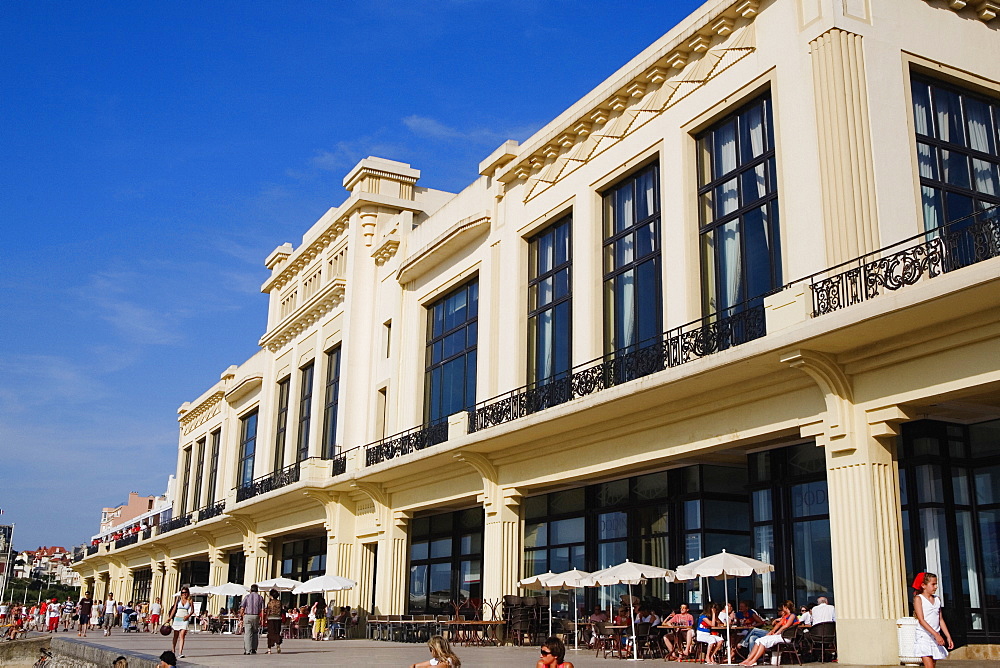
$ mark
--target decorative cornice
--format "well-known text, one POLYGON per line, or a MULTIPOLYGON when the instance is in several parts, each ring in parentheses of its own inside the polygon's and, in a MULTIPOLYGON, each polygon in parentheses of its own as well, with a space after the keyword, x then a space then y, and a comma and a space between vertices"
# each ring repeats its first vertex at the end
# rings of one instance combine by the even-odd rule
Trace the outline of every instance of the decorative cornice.
POLYGON ((755 39, 752 22, 759 10, 760 0, 736 0, 732 2, 720 2, 703 14, 671 31, 662 42, 638 58, 628 71, 605 87, 597 90, 541 131, 525 144, 519 154, 499 171, 498 179, 508 190, 520 184, 524 185, 524 202, 529 201, 649 122, 755 50, 755 39), (562 149, 557 157, 553 154, 553 143, 562 149), (593 123, 593 128, 587 127, 581 132, 581 123, 593 123))
POLYGON ((400 243, 400 239, 397 233, 393 232, 385 237, 382 242, 371 254, 374 259, 377 266, 382 266, 396 255, 400 243))
POLYGON ((224 391, 220 389, 209 395, 206 399, 196 406, 180 415, 178 419, 182 426, 182 434, 186 435, 209 420, 220 413, 221 407, 221 402, 224 395, 224 391))
POLYGON ((259 374, 255 374, 241 379, 237 384, 225 393, 225 398, 227 402, 232 403, 262 386, 263 382, 263 376, 259 374))
POLYGON ((275 352, 292 340, 296 336, 342 303, 346 293, 346 279, 338 277, 333 279, 303 305, 260 339, 259 343, 261 347, 267 347, 271 352, 275 352))
POLYGON ((280 289, 290 282, 295 276, 347 230, 349 226, 349 219, 347 215, 341 215, 331 222, 329 226, 315 239, 306 246, 300 248, 290 255, 290 259, 279 272, 271 276, 261 287, 262 292, 268 293, 280 289))
POLYGON ((1000 16, 1000 1, 996 0, 945 0, 945 3, 938 0, 925 0, 931 5, 937 7, 943 7, 951 10, 957 13, 964 13, 967 9, 974 13, 979 20, 986 24, 1000 16))
POLYGON ((451 254, 448 249, 453 248, 458 248, 464 245, 471 234, 487 231, 491 223, 491 216, 486 211, 459 221, 428 244, 407 257, 402 262, 396 276, 398 282, 402 284, 407 283, 443 261, 451 254))

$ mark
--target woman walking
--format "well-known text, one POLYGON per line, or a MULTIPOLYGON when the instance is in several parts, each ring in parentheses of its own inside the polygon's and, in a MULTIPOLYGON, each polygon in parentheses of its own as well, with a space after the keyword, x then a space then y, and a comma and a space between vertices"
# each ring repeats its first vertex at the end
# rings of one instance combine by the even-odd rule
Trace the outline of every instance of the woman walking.
POLYGON ((277 589, 272 589, 269 594, 269 599, 265 607, 267 624, 267 653, 271 654, 272 648, 275 648, 275 652, 280 654, 281 650, 282 636, 281 635, 283 610, 277 589))
POLYGON ((172 649, 179 658, 184 658, 184 650, 185 638, 190 626, 190 618, 193 613, 193 604, 190 593, 189 587, 185 585, 181 588, 180 595, 170 611, 171 626, 173 631, 172 644, 172 649))

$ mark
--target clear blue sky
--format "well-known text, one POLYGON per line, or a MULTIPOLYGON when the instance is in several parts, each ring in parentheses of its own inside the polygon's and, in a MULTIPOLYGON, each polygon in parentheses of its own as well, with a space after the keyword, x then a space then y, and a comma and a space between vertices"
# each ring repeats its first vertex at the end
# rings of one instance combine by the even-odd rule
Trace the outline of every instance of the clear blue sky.
POLYGON ((98 529, 100 508, 125 502, 128 492, 162 493, 175 464, 177 441, 176 407, 210 387, 226 367, 252 356, 266 319, 263 258, 286 240, 298 246, 302 233, 329 208, 345 199, 341 178, 361 157, 375 155, 408 162, 422 171, 421 185, 457 192, 476 178, 478 163, 507 138, 523 140, 594 87, 699 5, 685 0, 636 1, 615 5, 558 0, 448 0, 380 2, 4 2, 0 21, 0 364, 0 523, 16 522, 15 547, 80 544, 98 529))

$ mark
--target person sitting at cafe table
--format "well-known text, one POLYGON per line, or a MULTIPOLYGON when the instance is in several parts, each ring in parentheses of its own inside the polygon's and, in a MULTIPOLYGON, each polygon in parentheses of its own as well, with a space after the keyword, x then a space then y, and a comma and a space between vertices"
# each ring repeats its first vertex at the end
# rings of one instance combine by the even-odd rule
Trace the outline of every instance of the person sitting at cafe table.
POLYGON ((718 617, 719 604, 714 603, 710 603, 699 617, 698 622, 696 638, 697 642, 707 644, 706 664, 712 665, 716 664, 715 655, 723 640, 721 636, 714 634, 713 627, 719 626, 718 617))
POLYGON ((606 623, 609 619, 609 614, 598 605, 594 607, 593 611, 587 619, 591 623, 590 636, 588 644, 593 646, 597 639, 596 624, 599 623, 606 623))
POLYGON ((835 607, 829 604, 827 597, 821 596, 817 598, 817 603, 812 607, 811 612, 813 625, 836 621, 836 614, 835 607))
POLYGON ((737 622, 739 626, 748 630, 739 632, 743 637, 739 644, 739 646, 749 651, 755 640, 766 635, 767 631, 761 628, 766 622, 756 611, 750 607, 750 601, 741 601, 736 616, 737 622))
MULTIPOLYGON (((690 655, 695 636, 695 632, 693 628, 694 623, 694 619, 690 612, 688 605, 682 603, 678 611, 668 616, 664 623, 676 627, 689 627, 687 631, 682 631, 685 638, 685 647, 682 653, 684 657, 690 655)), ((673 652, 672 642, 666 640, 668 651, 673 652)))
POLYGON ((813 618, 811 612, 810 606, 804 605, 799 608, 798 620, 801 624, 808 625, 813 625, 813 618))
POLYGON ((781 605, 781 615, 775 622, 773 627, 765 636, 756 638, 749 655, 740 665, 745 666, 754 666, 767 650, 784 641, 782 633, 786 630, 799 623, 795 613, 795 604, 791 601, 787 601, 781 605))
POLYGON ((635 624, 646 623, 650 623, 651 627, 657 627, 661 622, 660 617, 646 605, 641 605, 638 610, 635 619, 635 624))

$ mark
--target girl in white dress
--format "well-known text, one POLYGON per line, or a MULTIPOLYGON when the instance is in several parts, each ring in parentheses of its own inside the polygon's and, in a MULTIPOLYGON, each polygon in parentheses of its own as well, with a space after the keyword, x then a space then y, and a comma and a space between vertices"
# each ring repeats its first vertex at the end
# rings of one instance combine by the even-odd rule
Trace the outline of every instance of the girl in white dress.
POLYGON ((941 614, 941 600, 936 594, 939 580, 935 574, 925 572, 916 576, 912 587, 918 592, 914 597, 914 614, 919 624, 916 630, 915 655, 922 658, 924 668, 935 668, 936 661, 948 657, 948 652, 945 647, 949 650, 955 647, 946 624, 941 614))

